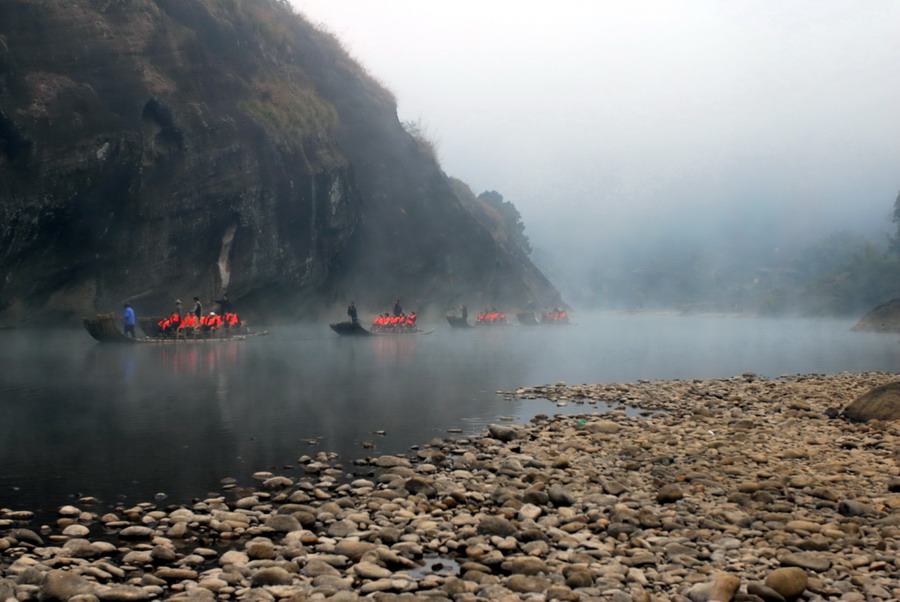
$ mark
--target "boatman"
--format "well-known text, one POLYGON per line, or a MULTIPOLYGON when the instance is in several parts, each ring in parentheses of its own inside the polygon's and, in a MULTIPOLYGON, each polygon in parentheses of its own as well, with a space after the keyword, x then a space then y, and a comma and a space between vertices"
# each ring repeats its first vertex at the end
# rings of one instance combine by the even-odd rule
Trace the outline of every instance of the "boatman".
POLYGON ((403 313, 402 307, 400 303, 400 299, 397 299, 394 305, 393 310, 393 314, 396 318, 404 314, 403 313))
POLYGON ((130 335, 134 339, 136 338, 135 329, 136 318, 135 313, 129 303, 125 303, 122 319, 124 323, 125 336, 130 335))
POLYGON ((350 318, 352 323, 354 324, 358 323, 358 318, 357 309, 354 301, 351 301, 347 309, 347 314, 350 318))
POLYGON ((219 314, 222 315, 233 312, 232 305, 229 299, 227 294, 224 294, 220 300, 214 300, 214 303, 218 304, 220 308, 219 314))

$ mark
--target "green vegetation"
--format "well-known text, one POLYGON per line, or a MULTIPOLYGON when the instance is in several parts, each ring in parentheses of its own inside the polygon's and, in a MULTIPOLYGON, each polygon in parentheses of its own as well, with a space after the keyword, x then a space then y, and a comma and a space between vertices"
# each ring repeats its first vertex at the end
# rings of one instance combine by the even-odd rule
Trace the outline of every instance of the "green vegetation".
POLYGON ((422 153, 438 161, 437 148, 437 143, 433 136, 428 133, 426 126, 422 123, 421 119, 417 120, 411 120, 403 121, 402 125, 405 131, 411 136, 422 153))
POLYGON ((503 233, 507 241, 523 250, 527 256, 532 251, 528 237, 524 233, 525 227, 518 210, 511 202, 505 201, 502 195, 495 191, 486 191, 477 196, 477 201, 483 205, 486 211, 493 215, 497 225, 495 229, 503 233))
POLYGON ((285 149, 289 148, 306 138, 318 136, 324 137, 325 133, 337 124, 337 114, 334 107, 312 91, 279 80, 256 80, 252 86, 256 96, 238 103, 239 108, 264 127, 267 132, 278 145, 285 149))
POLYGON ((464 182, 456 178, 451 177, 450 182, 458 198, 478 222, 489 231, 496 242, 512 250, 517 250, 527 256, 531 254, 532 250, 529 239, 524 233, 524 226, 519 212, 511 202, 504 200, 501 194, 495 191, 486 191, 476 197, 469 186, 464 182))

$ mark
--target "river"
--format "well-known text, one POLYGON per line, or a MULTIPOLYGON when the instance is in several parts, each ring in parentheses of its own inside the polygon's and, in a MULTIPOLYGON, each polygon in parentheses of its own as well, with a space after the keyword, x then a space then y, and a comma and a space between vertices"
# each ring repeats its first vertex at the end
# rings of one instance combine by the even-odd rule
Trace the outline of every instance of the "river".
POLYGON ((267 336, 240 341, 190 345, 107 345, 97 343, 82 330, 0 331, 0 507, 35 510, 42 519, 82 496, 95 496, 107 507, 156 500, 179 504, 221 490, 221 479, 230 478, 249 485, 252 473, 263 469, 297 475, 297 457, 327 451, 339 454, 349 472, 354 458, 405 451, 457 428, 468 434, 500 420, 523 422, 538 413, 601 411, 603 406, 559 408, 543 400, 506 400, 496 393, 523 386, 557 382, 586 383, 730 377, 751 371, 763 376, 856 371, 898 372, 900 357, 899 335, 851 332, 853 321, 682 316, 651 314, 596 314, 576 316, 577 326, 482 327, 459 331, 440 323, 424 324, 433 334, 404 337, 341 338, 324 325, 280 326, 267 336))

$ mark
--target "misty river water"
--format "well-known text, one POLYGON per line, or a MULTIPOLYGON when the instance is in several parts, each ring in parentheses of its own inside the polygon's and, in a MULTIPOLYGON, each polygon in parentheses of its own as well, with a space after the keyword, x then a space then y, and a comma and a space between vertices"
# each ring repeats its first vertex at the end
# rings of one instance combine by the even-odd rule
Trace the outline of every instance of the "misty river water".
POLYGON ((763 376, 852 371, 899 371, 900 349, 897 335, 851 332, 852 320, 764 319, 637 314, 577 315, 577 326, 482 327, 459 331, 437 321, 422 326, 436 329, 432 334, 402 337, 339 338, 325 324, 277 327, 267 336, 240 341, 188 345, 107 345, 97 343, 83 331, 0 331, 0 507, 35 510, 44 517, 81 496, 94 496, 107 506, 165 499, 167 503, 183 503, 221 490, 221 479, 231 477, 250 485, 254 471, 269 470, 290 476, 297 473, 296 458, 322 451, 337 452, 351 471, 353 458, 406 451, 457 428, 469 434, 503 418, 522 423, 534 415, 601 411, 603 406, 556 406, 544 400, 505 400, 496 392, 553 382, 586 383, 730 377, 751 371, 763 376))

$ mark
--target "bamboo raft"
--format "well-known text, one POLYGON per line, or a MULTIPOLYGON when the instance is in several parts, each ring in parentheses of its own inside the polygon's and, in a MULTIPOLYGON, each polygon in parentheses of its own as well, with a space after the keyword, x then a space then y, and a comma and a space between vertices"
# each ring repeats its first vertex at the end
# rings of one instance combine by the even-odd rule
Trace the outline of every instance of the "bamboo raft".
MULTIPOLYGON (((269 331, 250 332, 244 327, 237 329, 220 328, 212 331, 180 330, 172 336, 164 336, 156 329, 157 335, 134 338, 127 336, 118 329, 114 314, 98 314, 94 317, 86 317, 82 318, 83 325, 89 334, 96 340, 102 343, 122 343, 169 344, 204 343, 234 340, 242 340, 253 337, 267 335, 269 331)), ((142 318, 140 322, 141 328, 147 333, 154 332, 153 327, 157 324, 149 322, 155 318, 142 318)))

